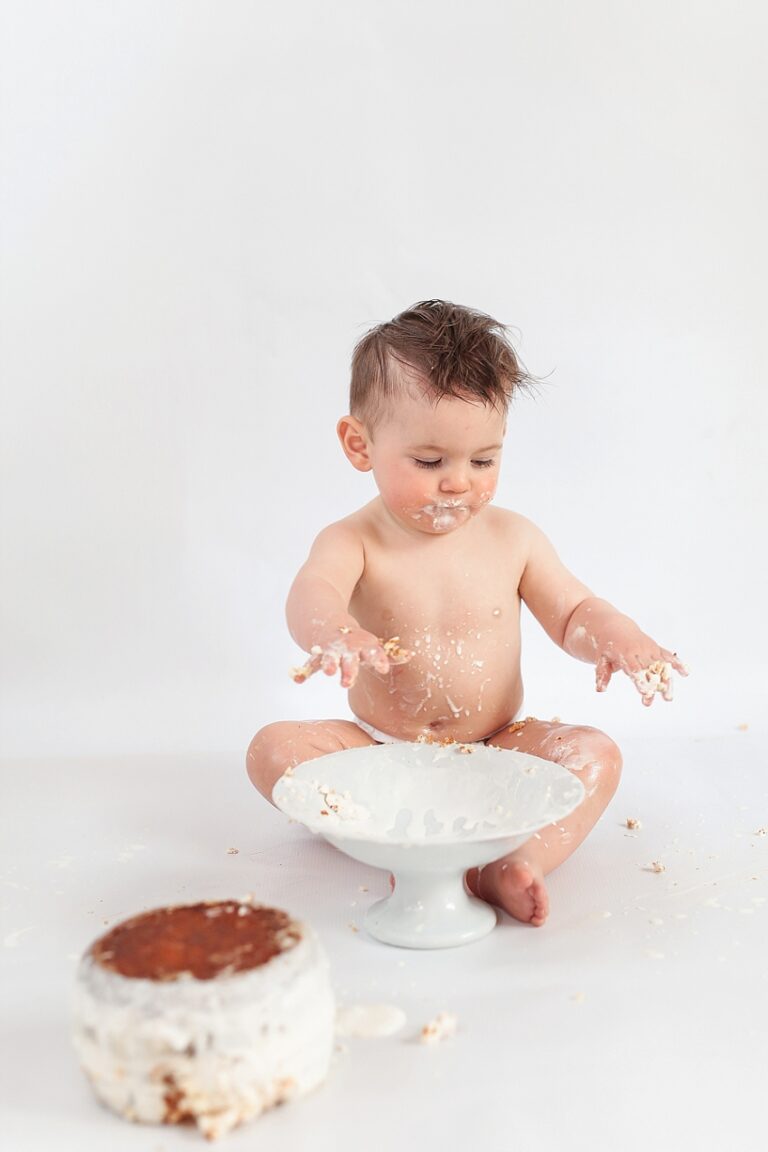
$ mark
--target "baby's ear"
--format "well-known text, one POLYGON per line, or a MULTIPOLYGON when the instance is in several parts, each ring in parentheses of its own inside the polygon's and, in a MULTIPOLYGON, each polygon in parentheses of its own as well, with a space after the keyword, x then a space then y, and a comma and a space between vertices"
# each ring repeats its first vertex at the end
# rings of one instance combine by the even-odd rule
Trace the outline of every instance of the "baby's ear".
POLYGON ((363 472, 372 470, 372 465, 369 455, 369 438, 363 425, 354 417, 350 415, 341 418, 337 425, 337 433, 346 456, 356 469, 363 472))

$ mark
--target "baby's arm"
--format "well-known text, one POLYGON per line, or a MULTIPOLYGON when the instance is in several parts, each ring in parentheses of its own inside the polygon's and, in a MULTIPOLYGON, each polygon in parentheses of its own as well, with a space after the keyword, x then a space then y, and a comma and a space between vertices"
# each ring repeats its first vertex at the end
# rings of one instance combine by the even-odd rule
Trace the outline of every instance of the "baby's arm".
POLYGON ((672 684, 671 673, 673 669, 684 676, 689 672, 675 653, 661 647, 628 617, 619 612, 604 600, 591 597, 581 602, 573 612, 567 625, 562 647, 576 658, 596 664, 596 685, 599 692, 605 691, 614 672, 623 671, 630 677, 641 695, 643 704, 650 705, 658 691, 665 700, 672 700, 672 684))
POLYGON ((624 671, 641 694, 643 704, 650 705, 656 692, 661 692, 666 701, 672 698, 671 669, 687 676, 687 669, 676 654, 661 647, 632 620, 606 601, 596 597, 568 571, 545 536, 532 524, 525 522, 528 530, 528 558, 520 586, 521 597, 554 641, 575 658, 596 665, 596 687, 599 692, 605 691, 614 671, 624 671))
POLYGON ((341 685, 347 689, 354 684, 361 665, 367 665, 381 673, 389 672, 390 658, 385 647, 376 636, 362 628, 348 610, 349 601, 364 568, 364 554, 362 542, 356 532, 347 524, 339 523, 324 529, 314 542, 308 559, 295 578, 288 596, 286 611, 289 630, 299 645, 310 654, 310 660, 300 669, 293 670, 292 677, 300 683, 319 669, 332 676, 341 668, 341 685))

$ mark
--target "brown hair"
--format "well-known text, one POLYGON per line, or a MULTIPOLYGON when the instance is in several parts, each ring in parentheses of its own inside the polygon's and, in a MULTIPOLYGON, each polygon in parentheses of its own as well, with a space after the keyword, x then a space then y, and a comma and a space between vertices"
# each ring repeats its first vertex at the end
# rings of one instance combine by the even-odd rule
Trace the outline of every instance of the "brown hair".
POLYGON ((416 374, 426 386, 426 394, 436 401, 445 396, 488 404, 505 413, 513 395, 519 388, 530 388, 534 380, 521 365, 502 324, 482 312, 441 300, 428 300, 417 303, 394 318, 371 329, 360 340, 353 351, 350 393, 350 413, 367 423, 369 433, 386 408, 409 382, 409 375, 416 374))

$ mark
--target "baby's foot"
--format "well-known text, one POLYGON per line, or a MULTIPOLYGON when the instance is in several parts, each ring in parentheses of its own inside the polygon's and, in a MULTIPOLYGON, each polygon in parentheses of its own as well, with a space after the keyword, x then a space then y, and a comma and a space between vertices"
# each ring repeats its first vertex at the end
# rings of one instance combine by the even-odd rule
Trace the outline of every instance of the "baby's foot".
POLYGON ((541 869, 525 861, 509 857, 487 865, 480 870, 473 868, 466 873, 467 885, 472 893, 491 904, 500 907, 514 918, 537 927, 545 923, 549 908, 549 900, 541 869))

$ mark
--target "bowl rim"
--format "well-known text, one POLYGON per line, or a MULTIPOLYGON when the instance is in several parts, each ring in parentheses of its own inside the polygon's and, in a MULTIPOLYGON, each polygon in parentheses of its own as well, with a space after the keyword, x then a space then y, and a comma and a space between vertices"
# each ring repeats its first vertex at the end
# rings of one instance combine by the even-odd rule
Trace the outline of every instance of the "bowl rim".
MULTIPOLYGON (((577 808, 585 798, 586 790, 582 781, 567 769, 555 762, 513 749, 497 749, 501 755, 511 755, 517 763, 509 767, 524 771, 520 760, 533 762, 544 767, 553 779, 563 783, 570 781, 578 797, 574 803, 564 801, 548 810, 546 820, 535 819, 513 828, 478 830, 463 837, 447 838, 440 833, 419 839, 398 839, 383 832, 361 834, 360 823, 331 817, 332 824, 320 812, 299 814, 285 805, 285 794, 290 798, 292 782, 309 785, 312 779, 324 773, 317 771, 321 762, 341 757, 348 753, 360 753, 360 748, 345 749, 303 762, 279 778, 273 788, 272 799, 276 807, 288 817, 327 839, 415 848, 442 848, 452 845, 469 844, 508 839, 526 833, 532 834, 539 829, 563 819, 577 808)), ((422 745, 418 742, 409 742, 422 747, 439 747, 442 751, 445 746, 422 745)), ((391 750, 393 745, 382 744, 374 747, 391 750)), ((331 773, 328 786, 334 787, 331 773)), ((370 753, 371 747, 366 746, 365 751, 370 753)))

